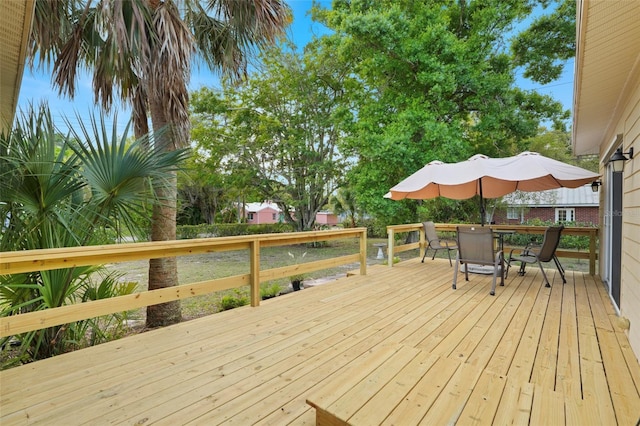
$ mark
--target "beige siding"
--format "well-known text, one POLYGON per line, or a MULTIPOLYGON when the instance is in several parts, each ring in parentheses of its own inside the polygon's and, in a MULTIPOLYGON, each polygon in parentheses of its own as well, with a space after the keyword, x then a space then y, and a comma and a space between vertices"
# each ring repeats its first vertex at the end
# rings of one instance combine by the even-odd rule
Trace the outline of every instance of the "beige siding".
POLYGON ((629 319, 630 325, 628 336, 636 357, 640 358, 640 83, 636 79, 636 84, 617 126, 623 135, 623 144, 625 152, 634 147, 635 152, 634 158, 625 164, 624 175, 623 223, 621 303, 620 310, 621 316, 629 319))
MULTIPOLYGON (((576 70, 574 82, 574 100, 573 143, 574 153, 578 155, 593 153, 599 149, 604 184, 600 192, 601 206, 607 199, 609 185, 606 162, 620 145, 627 151, 633 146, 636 157, 626 163, 623 179, 621 297, 620 315, 630 321, 629 339, 636 356, 640 359, 640 42, 640 27, 637 23, 637 18, 640 14, 640 1, 616 0, 577 0, 576 70)), ((606 245, 602 243, 607 238, 601 238, 601 262, 609 256, 606 245)))

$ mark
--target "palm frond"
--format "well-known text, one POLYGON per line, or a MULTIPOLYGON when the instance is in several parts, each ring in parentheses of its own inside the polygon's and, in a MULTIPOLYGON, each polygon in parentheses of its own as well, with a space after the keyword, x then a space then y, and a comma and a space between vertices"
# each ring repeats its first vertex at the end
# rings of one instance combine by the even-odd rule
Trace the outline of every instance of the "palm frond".
POLYGON ((284 1, 277 0, 209 0, 204 8, 200 2, 187 2, 185 20, 191 28, 194 35, 195 44, 199 54, 212 69, 220 69, 224 75, 236 78, 245 75, 247 67, 247 59, 253 55, 256 49, 265 45, 274 43, 278 37, 283 36, 285 30, 292 21, 291 11, 284 1))
POLYGON ((116 227, 120 220, 126 227, 134 227, 136 217, 144 212, 152 194, 152 182, 160 188, 163 182, 169 183, 168 179, 178 168, 178 164, 185 159, 188 151, 182 150, 167 152, 160 152, 153 149, 153 139, 163 132, 158 132, 132 142, 127 141, 129 122, 123 135, 117 135, 117 117, 115 117, 110 133, 102 117, 99 122, 95 118, 91 118, 90 129, 80 121, 80 132, 74 132, 75 139, 80 142, 71 146, 82 165, 82 175, 91 191, 91 205, 95 207, 94 214, 100 216, 100 223, 106 222, 116 227))

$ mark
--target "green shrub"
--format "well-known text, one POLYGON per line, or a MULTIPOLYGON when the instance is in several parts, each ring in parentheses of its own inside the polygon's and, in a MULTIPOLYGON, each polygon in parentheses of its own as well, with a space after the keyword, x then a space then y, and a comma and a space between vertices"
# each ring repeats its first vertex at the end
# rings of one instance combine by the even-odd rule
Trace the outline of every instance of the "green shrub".
POLYGON ((378 220, 374 219, 360 219, 357 223, 357 227, 367 227, 367 238, 385 238, 387 235, 386 225, 378 220))
POLYGON ((275 283, 274 284, 261 286, 260 292, 261 296, 261 299, 266 299, 278 296, 282 289, 282 288, 279 284, 275 283))
MULTIPOLYGON (((576 250, 589 251, 589 236, 581 236, 567 235, 563 233, 560 240, 559 248, 576 250)), ((518 246, 524 246, 532 242, 542 243, 543 238, 543 234, 537 234, 533 235, 529 234, 516 234, 506 237, 506 242, 511 245, 518 246)), ((543 221, 539 219, 533 219, 526 222, 525 225, 530 226, 543 226, 547 227, 557 224, 552 221, 543 221)), ((594 227, 590 224, 588 224, 573 222, 565 222, 564 224, 565 228, 578 227, 594 227)))
POLYGON ((177 227, 177 239, 191 239, 198 238, 200 234, 204 234, 206 231, 205 225, 182 225, 177 227))
POLYGON ((244 292, 237 290, 235 290, 234 294, 228 294, 222 297, 219 303, 219 310, 222 311, 233 309, 242 306, 249 304, 249 299, 248 295, 244 292))

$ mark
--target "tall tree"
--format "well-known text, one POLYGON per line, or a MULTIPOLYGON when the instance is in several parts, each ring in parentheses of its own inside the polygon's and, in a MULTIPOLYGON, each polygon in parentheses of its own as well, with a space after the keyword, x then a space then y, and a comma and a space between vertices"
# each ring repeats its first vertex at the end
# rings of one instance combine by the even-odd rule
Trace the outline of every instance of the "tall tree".
MULTIPOLYGON (((274 42, 291 20, 288 7, 280 0, 37 0, 31 55, 43 61, 54 61, 54 83, 65 93, 73 98, 78 67, 85 66, 92 71, 95 100, 108 110, 115 95, 133 105, 136 137, 147 132, 149 115, 153 129, 169 128, 165 135, 154 140, 154 149, 163 152, 189 146, 188 92, 187 85, 194 53, 213 69, 234 77, 244 76, 251 55, 255 49, 274 42)), ((155 188, 163 203, 154 206, 151 237, 155 241, 170 240, 176 237, 176 204, 177 182, 174 173, 170 187, 155 188)), ((178 284, 176 258, 151 259, 149 270, 149 286, 151 290, 178 284)), ((174 323, 182 319, 179 301, 147 308, 147 325, 151 327, 174 323)))
MULTIPOLYGON (((219 101, 225 103, 224 117, 216 121, 223 126, 210 128, 210 134, 217 135, 217 146, 231 143, 237 149, 229 164, 231 170, 242 169, 251 173, 243 175, 252 179, 251 185, 259 191, 263 199, 277 203, 284 213, 284 219, 301 231, 312 229, 316 215, 329 201, 329 197, 342 183, 347 161, 337 148, 344 135, 344 125, 353 119, 345 94, 344 85, 351 78, 346 67, 333 59, 327 50, 319 49, 317 45, 309 44, 302 55, 292 47, 270 49, 264 53, 263 68, 249 78, 246 84, 239 87, 225 86, 225 91, 219 101)), ((209 108, 217 103, 209 100, 217 94, 204 91, 199 96, 203 95, 203 108, 196 110, 201 114, 218 111, 209 108)))
POLYGON ((549 14, 544 14, 534 19, 530 26, 515 37, 511 47, 515 64, 525 68, 524 76, 540 83, 547 84, 559 78, 567 61, 575 56, 576 42, 576 29, 575 25, 576 7, 576 0, 564 0, 554 5, 558 6, 549 14))
POLYGON ((194 154, 184 172, 179 175, 179 186, 180 218, 184 224, 189 217, 195 223, 212 223, 218 213, 225 213, 225 220, 241 221, 243 215, 239 214, 243 200, 260 198, 252 183, 252 172, 232 160, 238 149, 237 141, 224 137, 211 129, 225 129, 232 124, 228 121, 230 117, 225 113, 226 105, 216 96, 212 96, 210 90, 202 89, 191 94, 191 137, 194 154))
POLYGON ((355 64, 353 71, 361 84, 360 96, 356 96, 358 119, 350 130, 345 148, 358 162, 349 175, 349 181, 357 193, 359 204, 369 213, 395 223, 416 220, 418 203, 414 201, 393 202, 382 198, 389 188, 430 161, 436 159, 448 162, 463 160, 478 152, 491 156, 506 156, 517 150, 520 141, 535 134, 541 122, 547 120, 560 122, 568 117, 559 103, 546 96, 520 90, 515 85, 515 65, 509 50, 509 39, 517 24, 529 16, 537 1, 469 0, 402 1, 380 0, 375 2, 367 1, 335 1, 332 10, 314 8, 314 17, 331 29, 335 56, 355 64))

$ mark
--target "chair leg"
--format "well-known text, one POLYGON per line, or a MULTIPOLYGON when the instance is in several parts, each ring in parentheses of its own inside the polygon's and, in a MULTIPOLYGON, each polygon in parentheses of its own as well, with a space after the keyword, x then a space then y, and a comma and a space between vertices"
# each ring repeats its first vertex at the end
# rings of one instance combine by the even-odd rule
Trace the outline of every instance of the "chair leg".
POLYGON ((504 279, 506 279, 508 278, 508 274, 510 266, 512 259, 511 255, 508 260, 505 260, 506 268, 504 272, 504 279))
POLYGON ((565 271, 561 264, 560 264, 559 260, 555 254, 554 253, 553 259, 560 274, 563 281, 563 284, 566 284, 565 271))
POLYGON ((494 270, 493 275, 492 286, 490 291, 490 295, 494 296, 495 294, 495 290, 497 278, 497 274, 498 270, 494 264, 494 270))
POLYGON ((496 256, 494 263, 494 267, 492 285, 490 292, 490 295, 495 296, 495 290, 498 271, 500 271, 501 279, 501 285, 504 286, 503 272, 504 274, 504 261, 502 252, 499 252, 496 256))
POLYGON ((521 262, 520 268, 517 275, 524 276, 525 272, 526 264, 526 262, 521 262))
POLYGON ((438 249, 434 249, 434 254, 433 252, 432 260, 436 259, 435 258, 436 253, 437 254, 438 249))
POLYGON ((451 252, 451 250, 449 249, 447 249, 448 259, 449 257, 450 266, 452 266, 451 252))
POLYGON ((456 256, 456 260, 454 274, 453 278, 452 289, 456 290, 457 278, 460 264, 459 261, 459 256, 456 256))
POLYGON ((545 281, 545 287, 550 288, 548 287, 552 287, 551 286, 548 279, 541 262, 539 261, 537 262, 539 266, 545 281))
POLYGON ((429 247, 428 247, 425 249, 425 253, 424 254, 421 262, 424 263, 424 259, 425 259, 428 253, 429 247))

